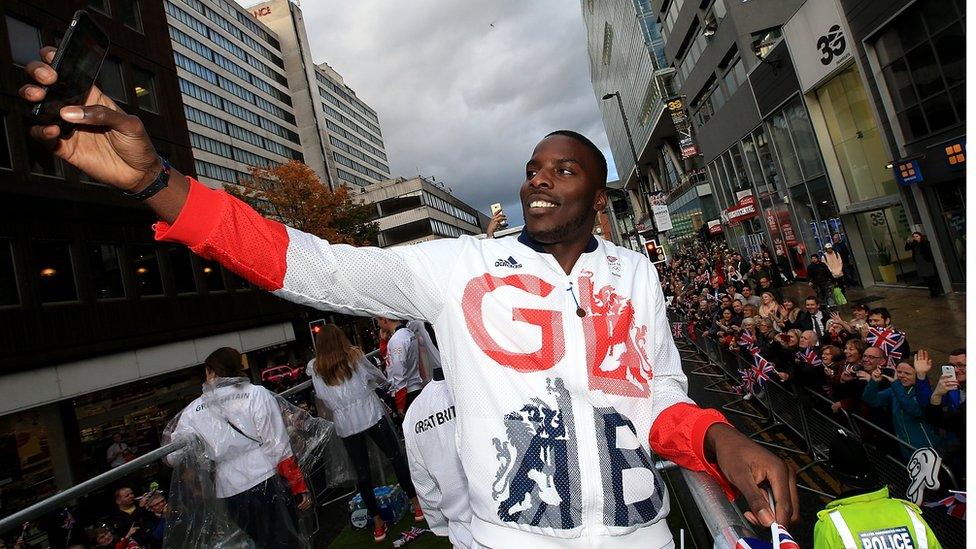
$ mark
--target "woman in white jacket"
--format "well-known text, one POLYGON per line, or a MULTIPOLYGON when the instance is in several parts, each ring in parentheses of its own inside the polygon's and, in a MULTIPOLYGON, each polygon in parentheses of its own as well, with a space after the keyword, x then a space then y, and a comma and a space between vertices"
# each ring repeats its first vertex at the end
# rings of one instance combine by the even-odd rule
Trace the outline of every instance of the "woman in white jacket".
POLYGON ((369 514, 374 519, 374 539, 378 543, 385 539, 387 526, 380 516, 374 493, 366 437, 371 438, 391 462, 402 489, 412 499, 415 521, 422 521, 423 517, 406 461, 389 421, 385 416, 385 407, 374 390, 387 382, 385 376, 369 362, 359 348, 352 345, 341 329, 333 324, 327 324, 315 338, 316 357, 308 363, 308 373, 312 379, 317 396, 332 413, 336 431, 341 438, 356 472, 357 486, 369 514))

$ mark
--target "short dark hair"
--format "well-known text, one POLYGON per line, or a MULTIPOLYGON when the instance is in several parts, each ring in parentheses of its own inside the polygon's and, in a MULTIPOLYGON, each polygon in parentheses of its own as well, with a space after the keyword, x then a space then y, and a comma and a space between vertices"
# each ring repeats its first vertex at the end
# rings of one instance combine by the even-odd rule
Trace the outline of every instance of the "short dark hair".
POLYGON ((568 137, 577 141, 590 151, 595 157, 599 169, 598 178, 598 183, 601 188, 605 187, 607 182, 608 166, 606 158, 602 151, 590 140, 581 134, 571 130, 557 130, 545 135, 546 138, 557 135, 568 137))
POLYGON ((243 364, 240 352, 235 349, 228 347, 223 347, 211 353, 206 359, 204 365, 206 369, 212 371, 219 377, 240 377, 242 374, 243 364))
POLYGON ((949 352, 948 356, 956 356, 965 355, 966 353, 966 349, 964 348, 956 348, 949 352))
POLYGON ((855 304, 851 306, 852 310, 860 310, 869 311, 870 308, 865 304, 855 304))
POLYGON ((805 299, 805 301, 813 300, 814 301, 818 304, 820 303, 818 297, 814 295, 808 295, 805 299))
POLYGON ((881 316, 884 320, 890 320, 891 316, 889 310, 885 307, 878 307, 869 310, 869 316, 877 314, 881 316))

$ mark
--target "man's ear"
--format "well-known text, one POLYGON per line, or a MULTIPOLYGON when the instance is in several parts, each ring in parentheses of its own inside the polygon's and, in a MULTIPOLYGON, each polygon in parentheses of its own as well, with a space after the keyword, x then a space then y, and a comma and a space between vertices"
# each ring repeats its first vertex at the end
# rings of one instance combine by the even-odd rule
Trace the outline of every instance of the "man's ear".
POLYGON ((594 210, 599 212, 603 212, 607 208, 608 202, 608 197, 607 192, 605 188, 600 188, 597 192, 594 199, 593 206, 594 210))

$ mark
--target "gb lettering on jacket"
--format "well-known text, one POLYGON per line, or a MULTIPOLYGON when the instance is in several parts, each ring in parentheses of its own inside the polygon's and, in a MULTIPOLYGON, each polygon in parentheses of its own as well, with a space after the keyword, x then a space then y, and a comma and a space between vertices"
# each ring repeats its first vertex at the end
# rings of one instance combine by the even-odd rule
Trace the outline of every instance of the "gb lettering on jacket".
POLYGON ((573 285, 581 308, 587 313, 580 319, 563 304, 564 289, 532 274, 497 276, 487 273, 470 279, 463 292, 462 307, 467 327, 474 341, 487 356, 501 366, 525 373, 550 370, 566 358, 567 344, 563 320, 568 315, 581 322, 589 389, 602 391, 606 394, 629 397, 647 397, 653 372, 647 352, 648 326, 635 323, 634 307, 628 297, 619 294, 613 285, 595 286, 593 272, 580 271, 573 285), (524 344, 518 322, 537 327, 541 336, 537 350, 522 350, 524 344), (497 323, 507 316, 506 309, 510 310, 511 326, 506 338, 496 331, 494 336, 484 325, 487 316, 497 323))

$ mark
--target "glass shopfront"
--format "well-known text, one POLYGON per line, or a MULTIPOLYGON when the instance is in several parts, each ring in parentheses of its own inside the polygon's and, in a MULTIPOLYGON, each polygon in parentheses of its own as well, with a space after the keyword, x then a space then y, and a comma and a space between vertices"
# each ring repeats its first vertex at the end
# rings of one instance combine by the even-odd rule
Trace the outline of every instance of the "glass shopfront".
MULTIPOLYGON (((856 68, 852 65, 828 81, 816 91, 829 135, 851 203, 855 205, 861 202, 900 194, 892 171, 885 166, 891 161, 883 143, 881 134, 856 68)), ((910 233, 909 221, 901 204, 889 207, 862 212, 854 215, 867 256, 871 277, 876 283, 895 284, 914 284, 914 265, 909 252, 904 252, 904 243, 910 233)))
POLYGON ((789 259, 798 276, 805 276, 808 253, 822 249, 834 233, 846 239, 845 230, 838 214, 836 203, 825 175, 819 149, 807 111, 800 97, 795 97, 780 110, 767 118, 766 122, 709 164, 708 172, 720 196, 735 198, 737 193, 748 189, 757 197, 760 216, 731 228, 729 237, 746 248, 759 247, 759 240, 766 241, 773 251, 782 251, 789 259))
MULTIPOLYGON (((120 434, 123 440, 137 455, 158 447, 165 426, 182 408, 201 393, 202 370, 197 367, 81 396, 73 400, 80 437, 82 455, 80 460, 83 476, 87 478, 110 469, 106 459, 106 452, 115 434, 120 434)), ((161 475, 168 474, 164 467, 150 466, 141 472, 147 479, 152 478, 162 483, 161 475)))
POLYGON ((915 268, 910 252, 904 249, 905 244, 911 234, 905 210, 900 204, 890 207, 856 214, 855 218, 867 253, 869 267, 875 282, 887 284, 907 284, 915 281, 915 268))
POLYGON ((40 499, 53 495, 57 492, 54 468, 51 453, 51 442, 48 436, 48 428, 39 408, 0 417, 0 515, 6 515, 24 508, 40 499))

